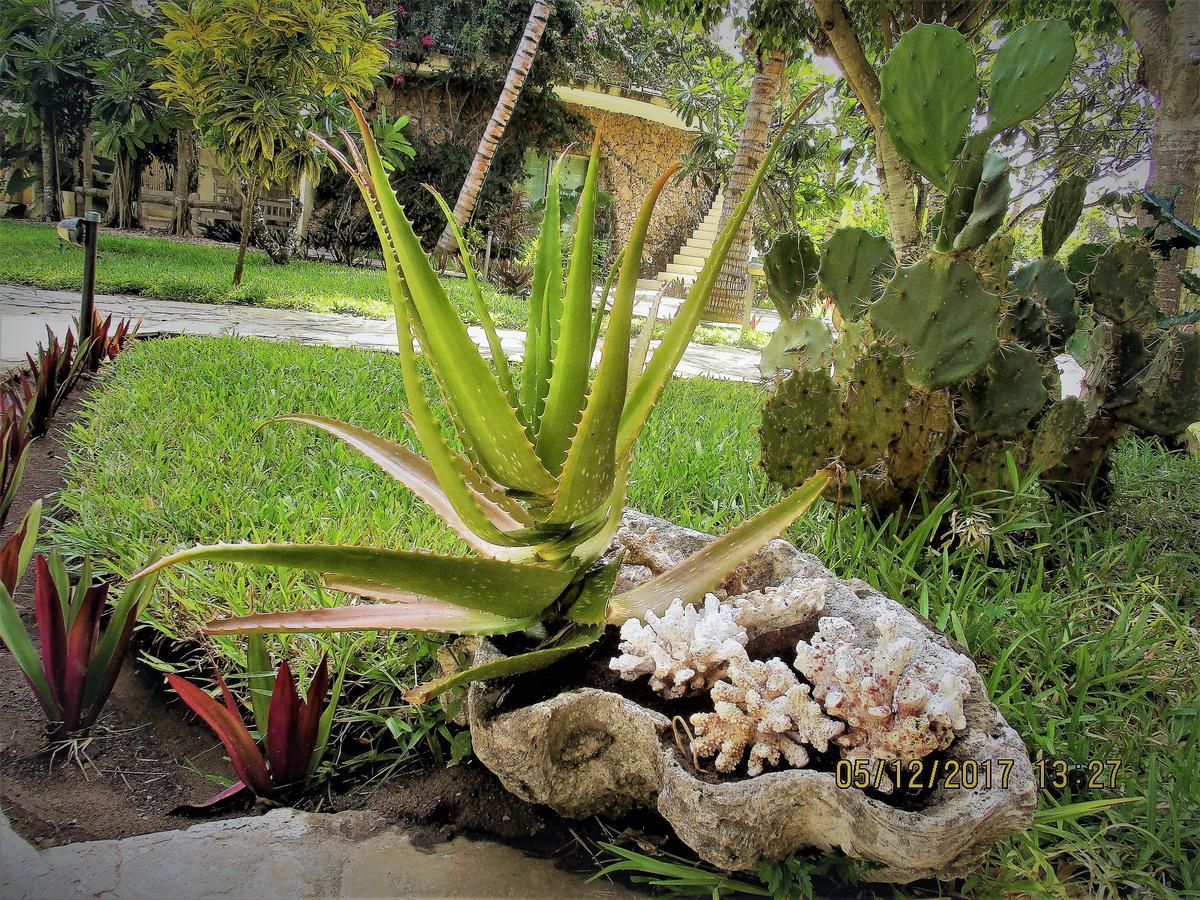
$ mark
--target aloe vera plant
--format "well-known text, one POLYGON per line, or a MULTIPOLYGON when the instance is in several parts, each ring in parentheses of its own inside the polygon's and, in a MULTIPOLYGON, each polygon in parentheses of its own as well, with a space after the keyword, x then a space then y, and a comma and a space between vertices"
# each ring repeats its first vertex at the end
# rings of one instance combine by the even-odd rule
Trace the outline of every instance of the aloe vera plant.
POLYGON ((363 143, 361 150, 345 131, 348 155, 317 138, 350 175, 365 199, 380 238, 397 323, 399 359, 412 425, 425 456, 350 424, 299 413, 280 418, 323 430, 363 454, 424 500, 472 548, 473 557, 449 557, 419 551, 350 546, 219 544, 185 549, 149 567, 147 572, 189 561, 210 560, 298 568, 322 574, 326 588, 387 602, 221 619, 207 623, 206 631, 224 634, 286 631, 399 630, 456 634, 524 634, 508 657, 416 687, 407 698, 419 703, 466 682, 538 669, 598 639, 605 625, 664 608, 676 597, 695 602, 808 508, 828 483, 829 473, 821 471, 792 493, 691 558, 684 565, 617 597, 612 594, 620 560, 608 554, 623 513, 634 445, 687 345, 775 147, 769 152, 742 201, 730 217, 699 277, 647 365, 630 368, 631 322, 638 271, 650 216, 673 167, 649 191, 622 255, 597 369, 590 374, 596 328, 592 305, 594 221, 601 142, 596 136, 578 206, 567 272, 562 272, 558 165, 550 179, 529 306, 525 353, 519 380, 515 380, 482 296, 461 234, 456 234, 466 276, 495 366, 490 368, 451 305, 390 185, 363 114, 356 107, 363 143), (462 453, 437 424, 419 376, 414 340, 423 352, 446 404, 462 453))
POLYGON ((85 561, 77 584, 72 589, 65 566, 57 554, 33 556, 41 514, 41 501, 34 504, 15 533, 0 548, 0 637, 19 665, 47 719, 51 739, 65 739, 88 729, 96 720, 110 694, 123 663, 140 606, 157 580, 154 574, 133 580, 114 605, 105 628, 100 627, 108 596, 108 583, 93 584, 91 565, 85 561), (12 596, 32 557, 35 567, 34 610, 39 645, 36 649, 24 628, 12 596))
MULTIPOLYGON (((217 672, 216 677, 222 696, 221 704, 198 686, 174 673, 165 676, 177 695, 213 730, 225 747, 239 780, 216 795, 194 806, 205 807, 227 799, 247 790, 257 797, 273 797, 288 789, 302 786, 317 769, 324 754, 340 687, 340 677, 334 688, 334 701, 326 703, 330 683, 330 672, 327 660, 324 656, 309 680, 307 692, 300 694, 288 663, 285 659, 271 676, 258 671, 250 674, 255 725, 265 747, 265 754, 243 721, 241 713, 223 678, 217 672)), ((261 637, 251 636, 248 656, 250 669, 269 669, 269 658, 261 637)))

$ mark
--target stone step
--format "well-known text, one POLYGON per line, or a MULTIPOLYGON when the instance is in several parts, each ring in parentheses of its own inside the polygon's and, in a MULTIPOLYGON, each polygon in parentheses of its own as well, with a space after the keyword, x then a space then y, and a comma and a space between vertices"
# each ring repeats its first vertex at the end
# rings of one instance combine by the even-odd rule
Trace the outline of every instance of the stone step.
POLYGON ((699 272, 702 267, 699 263, 693 264, 688 263, 682 264, 673 262, 667 265, 665 271, 671 275, 693 275, 699 272))
POLYGON ((641 278, 636 283, 636 289, 640 290, 657 291, 661 286, 660 281, 656 278, 641 278))
POLYGON ((711 253, 712 249, 711 245, 704 247, 690 247, 686 245, 675 255, 673 261, 679 263, 691 261, 703 261, 711 253))

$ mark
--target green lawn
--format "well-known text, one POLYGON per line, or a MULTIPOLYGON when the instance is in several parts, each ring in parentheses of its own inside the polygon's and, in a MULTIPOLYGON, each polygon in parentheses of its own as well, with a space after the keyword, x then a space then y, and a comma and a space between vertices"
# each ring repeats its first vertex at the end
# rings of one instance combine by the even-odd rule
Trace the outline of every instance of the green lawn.
MULTIPOLYGON (((384 273, 380 270, 298 260, 282 266, 273 265, 263 251, 248 251, 242 285, 231 287, 237 247, 106 233, 102 228, 98 245, 97 290, 110 293, 134 293, 156 298, 195 302, 236 303, 267 307, 346 313, 388 319, 393 311, 384 273)), ((83 248, 60 242, 51 226, 0 220, 0 283, 15 283, 50 289, 77 289, 81 286, 83 248)), ((501 293, 484 283, 485 298, 498 327, 524 328, 526 299, 501 293)), ((465 320, 476 321, 477 315, 464 280, 444 278, 452 301, 465 320)))
MULTIPOLYGON (((978 874, 946 889, 958 895, 993 896, 1008 891, 1084 896, 1127 894, 1179 895, 1200 892, 1200 638, 1198 632, 1200 461, 1130 439, 1119 449, 1112 506, 1083 514, 1052 504, 1036 490, 991 506, 992 538, 986 547, 962 546, 949 527, 954 502, 944 504, 920 527, 873 523, 853 509, 822 508, 791 531, 792 539, 846 577, 862 577, 925 615, 971 649, 998 706, 1032 751, 1074 760, 1121 759, 1117 790, 1044 791, 1034 829, 997 847, 978 874), (1122 797, 1134 801, 1098 810, 1076 804, 1122 797)), ((184 339, 142 342, 107 369, 82 422, 75 427, 58 538, 68 550, 110 560, 121 573, 141 565, 154 547, 226 540, 324 540, 446 550, 461 549, 422 505, 367 463, 329 438, 295 426, 274 425, 252 435, 254 426, 274 414, 302 410, 341 418, 407 441, 398 366, 391 355, 235 339, 184 339)), ((636 455, 630 504, 703 530, 728 529, 776 497, 757 467, 757 388, 693 378, 671 382, 636 455)), ((292 651, 311 663, 324 647, 349 660, 350 702, 341 714, 335 764, 377 774, 417 762, 416 750, 444 752, 452 734, 439 713, 401 707, 397 692, 427 670, 434 645, 417 637, 291 638, 292 651)), ((207 564, 170 572, 144 620, 143 646, 184 666, 200 663, 195 624, 220 613, 322 603, 315 585, 293 574, 207 564)), ((213 659, 234 672, 241 664, 242 648, 224 639, 213 643, 213 659)))
MULTIPOLYGON (((237 304, 353 314, 374 318, 389 318, 393 311, 385 277, 382 270, 300 260, 281 266, 273 265, 263 251, 249 250, 241 286, 230 285, 237 254, 234 246, 184 242, 161 238, 111 234, 101 230, 98 249, 97 290, 109 293, 130 293, 170 300, 237 304)), ((83 250, 79 246, 60 242, 51 226, 32 223, 0 220, 0 283, 21 284, 40 288, 77 290, 81 287, 83 250)), ((693 336, 694 343, 762 350, 769 338, 768 333, 701 324, 693 336)), ((485 300, 498 328, 525 328, 527 299, 504 293, 481 281, 485 300)), ((463 278, 443 277, 443 282, 461 318, 478 325, 478 315, 463 278)), ((659 322, 654 335, 661 337, 668 323, 659 322)), ((639 318, 634 323, 636 334, 646 320, 639 318)))

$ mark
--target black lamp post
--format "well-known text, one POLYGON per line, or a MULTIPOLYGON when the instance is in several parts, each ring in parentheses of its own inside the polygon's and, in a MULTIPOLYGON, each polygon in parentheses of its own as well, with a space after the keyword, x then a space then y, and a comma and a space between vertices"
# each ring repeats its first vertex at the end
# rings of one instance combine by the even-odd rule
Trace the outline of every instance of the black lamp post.
POLYGON ((85 251, 81 305, 80 330, 79 339, 81 343, 91 337, 94 319, 95 269, 97 251, 97 240, 100 223, 99 212, 89 211, 82 218, 76 217, 61 220, 57 226, 57 233, 61 239, 81 244, 85 251))

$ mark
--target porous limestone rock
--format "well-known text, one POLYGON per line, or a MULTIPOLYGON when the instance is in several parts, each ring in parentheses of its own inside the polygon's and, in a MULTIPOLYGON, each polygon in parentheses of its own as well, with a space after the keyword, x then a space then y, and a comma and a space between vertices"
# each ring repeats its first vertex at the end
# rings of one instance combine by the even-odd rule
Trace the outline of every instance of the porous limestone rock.
POLYGON ((610 660, 610 667, 626 680, 633 680, 649 674, 651 688, 670 700, 706 690, 723 677, 732 661, 746 658, 747 631, 735 621, 733 609, 723 606, 715 595, 709 593, 701 610, 676 598, 661 617, 648 611, 644 625, 637 619, 629 619, 621 628, 620 656, 610 660))
MULTIPOLYGON (((512 679, 478 683, 469 688, 468 709, 475 754, 514 793, 527 800, 547 804, 566 816, 616 815, 641 806, 657 811, 701 858, 725 870, 753 871, 762 859, 783 859, 805 848, 833 849, 877 863, 865 877, 884 882, 960 877, 976 867, 996 841, 1028 827, 1036 804, 1036 787, 1027 750, 993 704, 976 670, 962 673, 970 689, 961 706, 966 726, 943 753, 941 760, 972 761, 994 773, 990 781, 966 790, 939 785, 902 810, 880 792, 837 787, 835 773, 807 768, 770 771, 757 776, 712 778, 696 771, 686 741, 667 716, 613 692, 590 687, 565 691, 541 702, 515 703, 512 679)), ((842 582, 813 557, 778 539, 747 561, 743 580, 748 591, 762 590, 797 577, 827 580, 823 614, 847 621, 862 645, 871 646, 880 639, 879 619, 891 613, 890 635, 914 641, 914 660, 934 646, 949 654, 963 651, 924 620, 861 581, 842 582)), ((629 511, 622 524, 637 535, 652 530, 675 564, 711 541, 712 537, 629 511)), ((751 638, 751 652, 777 638, 776 647, 761 656, 776 656, 815 633, 815 621, 751 638)), ((485 639, 475 654, 476 664, 496 658, 500 652, 485 639)), ((547 679, 547 671, 517 678, 547 679)))
POLYGON ((722 773, 734 772, 749 748, 747 771, 752 777, 761 774, 765 762, 777 767, 783 759, 793 768, 804 768, 810 759, 805 744, 825 753, 829 741, 842 733, 846 726, 824 714, 821 705, 810 697, 810 686, 802 685, 783 660, 773 658, 766 661, 734 660, 729 664, 728 681, 719 681, 711 688, 714 712, 693 714, 690 720, 695 733, 690 747, 698 757, 716 756, 715 768, 722 773))

